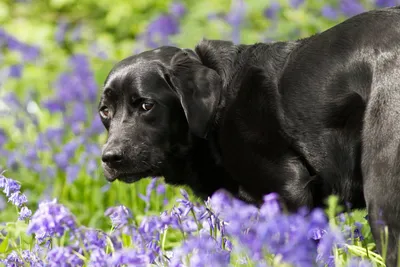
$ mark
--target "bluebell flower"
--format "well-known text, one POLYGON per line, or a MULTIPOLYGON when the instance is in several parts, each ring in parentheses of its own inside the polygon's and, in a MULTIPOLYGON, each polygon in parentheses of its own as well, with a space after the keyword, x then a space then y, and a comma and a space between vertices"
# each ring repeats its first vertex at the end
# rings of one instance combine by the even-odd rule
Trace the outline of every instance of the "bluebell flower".
POLYGON ((69 163, 69 158, 65 152, 64 151, 54 155, 54 162, 56 163, 57 167, 64 170, 68 167, 69 163))
POLYGON ((79 93, 82 97, 75 100, 80 100, 80 102, 83 100, 95 101, 97 99, 98 89, 94 76, 93 72, 91 71, 89 61, 86 55, 81 54, 77 54, 70 57, 70 63, 73 69, 73 74, 80 83, 78 88, 75 88, 75 90, 81 90, 76 92, 78 96, 79 93))
POLYGON ((381 8, 386 7, 390 7, 395 6, 399 4, 400 4, 400 1, 396 0, 376 0, 375 5, 376 3, 376 6, 381 8))
POLYGON ((81 168, 82 167, 76 164, 71 164, 73 165, 68 165, 65 170, 66 171, 66 175, 67 181, 68 183, 72 183, 77 179, 79 172, 81 168))
POLYGON ((341 247, 344 243, 344 239, 341 233, 338 229, 334 228, 330 228, 324 235, 324 236, 320 241, 318 244, 318 250, 317 261, 326 264, 330 261, 331 261, 332 253, 335 246, 341 247))
POLYGON ((304 2, 304 0, 290 0, 290 5, 294 8, 299 8, 304 2))
POLYGON ((150 260, 149 256, 145 253, 141 253, 133 249, 123 249, 115 252, 107 261, 107 266, 117 266, 124 265, 141 267, 145 267, 150 265, 150 260))
POLYGON ((62 100, 56 99, 50 99, 42 102, 43 107, 44 107, 52 113, 60 112, 64 112, 66 108, 65 105, 65 104, 62 100))
POLYGON ((146 203, 145 209, 146 214, 150 208, 151 198, 151 193, 153 192, 156 185, 157 180, 154 178, 152 178, 146 189, 146 193, 145 195, 141 194, 139 194, 139 197, 146 203))
POLYGON ((243 22, 245 18, 246 14, 246 5, 244 1, 242 0, 233 0, 232 2, 231 9, 227 15, 226 19, 229 24, 231 25, 232 29, 232 41, 237 44, 240 43, 240 31, 241 25, 243 22))
POLYGON ((184 241, 183 245, 173 249, 173 256, 169 265, 170 267, 185 266, 207 267, 210 266, 216 267, 223 266, 228 266, 230 261, 230 252, 222 249, 219 245, 214 239, 209 236, 191 236, 188 240, 184 241), (184 264, 187 259, 188 261, 188 265, 184 264))
MULTIPOLYGON (((14 266, 16 267, 21 266, 21 267, 25 266, 25 262, 20 257, 16 251, 12 251, 11 253, 7 255, 7 256, 3 261, 3 262, 5 266, 14 266)), ((0 262, 1 264, 1 260, 0 262)))
POLYGON ((1 147, 5 144, 7 140, 7 136, 6 132, 2 129, 0 127, 0 147, 1 147))
POLYGON ((35 234, 36 238, 40 243, 49 237, 59 237, 63 235, 67 231, 75 231, 77 227, 76 219, 69 210, 64 206, 58 203, 56 199, 50 201, 44 201, 40 203, 38 208, 32 217, 27 230, 28 234, 35 234))
POLYGON ((99 116, 95 116, 91 122, 91 124, 89 128, 87 129, 87 133, 85 134, 89 135, 87 136, 98 135, 104 132, 105 130, 104 126, 103 125, 99 116))
POLYGON ((264 16, 268 18, 269 19, 274 20, 276 17, 278 12, 281 7, 279 3, 275 1, 273 1, 268 8, 266 8, 264 12, 264 16))
POLYGON ((361 241, 365 240, 364 239, 364 236, 362 234, 362 229, 363 225, 361 223, 357 222, 355 222, 354 227, 355 225, 354 234, 354 238, 359 239, 361 241))
POLYGON ((321 10, 322 15, 327 18, 331 20, 334 20, 338 18, 338 14, 337 10, 330 5, 325 5, 321 10))
POLYGON ((186 8, 185 7, 182 3, 174 2, 170 4, 169 11, 170 13, 178 18, 182 17, 186 12, 186 8))
POLYGON ((64 42, 66 33, 68 29, 69 23, 64 19, 60 19, 57 24, 57 28, 55 34, 55 38, 56 42, 60 44, 64 42))
POLYGON ((128 208, 122 205, 117 206, 108 208, 105 212, 105 216, 107 216, 111 219, 113 227, 117 229, 122 227, 127 224, 128 224, 129 220, 129 219, 133 218, 133 216, 132 211, 128 208))
POLYGON ((371 262, 367 260, 359 258, 360 257, 351 257, 347 262, 347 263, 346 267, 371 267, 373 266, 371 262))
POLYGON ((22 193, 19 191, 12 193, 9 197, 9 202, 10 202, 14 205, 18 207, 22 206, 22 205, 28 201, 26 196, 22 193))
POLYGON ((83 227, 79 230, 77 234, 77 239, 81 241, 87 251, 94 251, 100 249, 104 250, 106 248, 107 242, 107 235, 104 231, 83 227))
POLYGON ((170 44, 169 40, 169 36, 179 33, 180 27, 179 29, 179 24, 175 17, 170 15, 165 14, 158 17, 149 24, 146 31, 145 38, 146 46, 150 48, 155 48, 161 45, 166 45, 170 44))
POLYGON ((91 254, 90 255, 90 259, 88 265, 90 267, 107 267, 107 261, 109 257, 105 252, 104 249, 97 249, 99 248, 92 250, 91 254))
POLYGON ((50 127, 46 129, 45 134, 46 137, 48 141, 49 141, 56 145, 60 145, 62 141, 63 136, 65 132, 65 129, 61 128, 56 128, 50 127))
POLYGON ((158 195, 162 195, 166 193, 166 187, 164 183, 159 183, 161 184, 157 185, 156 191, 158 195))
POLYGON ((361 3, 359 1, 355 0, 341 0, 340 4, 340 8, 343 14, 349 17, 364 12, 365 10, 361 3))
POLYGON ((78 23, 73 29, 70 36, 72 41, 76 42, 82 39, 82 30, 83 26, 82 23, 78 23))
POLYGON ((13 64, 15 65, 11 65, 9 69, 9 76, 15 78, 20 78, 22 76, 23 66, 22 64, 13 64))
POLYGON ((21 42, 14 37, 7 33, 4 29, 0 29, 0 44, 4 44, 7 45, 8 49, 19 52, 22 56, 24 61, 32 61, 39 57, 40 53, 40 49, 38 47, 31 45, 25 44, 21 42))
POLYGON ((25 205, 24 208, 23 206, 19 212, 19 220, 24 220, 28 218, 32 215, 32 211, 28 208, 25 205))
POLYGON ((19 191, 21 187, 20 183, 17 181, 10 178, 8 178, 4 177, 0 172, 0 189, 2 188, 6 196, 9 197, 14 193, 19 191))
POLYGON ((6 206, 6 202, 3 196, 1 194, 0 196, 0 211, 4 210, 4 209, 6 206))
POLYGON ((21 252, 21 256, 25 263, 29 263, 30 266, 35 267, 40 267, 45 266, 44 262, 43 261, 34 251, 24 250, 21 252))
POLYGON ((20 52, 21 52, 24 61, 33 61, 39 57, 40 55, 40 50, 38 47, 34 46, 27 45, 23 45, 23 46, 20 52))
POLYGON ((47 266, 51 267, 52 266, 56 267, 63 266, 82 266, 84 262, 81 258, 79 258, 76 254, 74 249, 70 247, 56 247, 54 248, 48 252, 46 259, 47 259, 47 266))

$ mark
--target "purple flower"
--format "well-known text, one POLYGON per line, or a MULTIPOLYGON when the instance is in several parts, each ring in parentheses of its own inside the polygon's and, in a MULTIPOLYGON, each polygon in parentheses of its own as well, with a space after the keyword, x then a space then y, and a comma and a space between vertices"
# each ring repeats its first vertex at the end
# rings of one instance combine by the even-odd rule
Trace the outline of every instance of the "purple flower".
MULTIPOLYGON (((74 74, 81 84, 82 85, 74 90, 81 89, 81 92, 76 91, 77 95, 79 94, 83 94, 83 100, 95 101, 98 93, 97 89, 97 85, 94 79, 94 75, 90 68, 89 60, 86 55, 80 54, 75 54, 70 59, 70 63, 74 70, 73 74, 74 74)), ((81 100, 80 98, 76 100, 81 100)))
POLYGON ((226 18, 227 22, 232 26, 232 39, 234 43, 239 43, 240 41, 240 29, 242 22, 243 22, 246 15, 246 6, 244 1, 242 0, 233 0, 232 3, 231 9, 226 18))
POLYGON ((5 144, 7 140, 7 136, 4 130, 2 129, 0 129, 0 147, 1 147, 5 144))
POLYGON ((156 185, 157 180, 154 178, 152 178, 146 189, 146 195, 139 194, 139 197, 146 203, 145 212, 147 213, 150 208, 150 204, 151 202, 150 200, 152 191, 153 191, 156 185))
POLYGON ((130 209, 122 205, 117 206, 108 208, 105 212, 105 216, 107 216, 111 218, 112 224, 116 229, 120 228, 125 225, 128 224, 129 219, 133 217, 132 213, 130 209))
POLYGON ((376 6, 379 7, 391 7, 396 5, 400 3, 398 0, 376 0, 376 6))
POLYGON ((304 0, 290 0, 290 3, 293 8, 297 8, 301 6, 304 2, 304 0))
POLYGON ((80 23, 76 25, 73 30, 71 34, 71 40, 75 42, 79 41, 81 39, 82 33, 82 29, 83 25, 80 23))
POLYGON ((4 199, 2 195, 0 195, 0 211, 4 210, 4 209, 6 206, 6 201, 4 199))
POLYGON ((89 159, 87 165, 87 172, 91 175, 93 175, 94 174, 97 169, 98 171, 98 165, 99 165, 96 160, 92 158, 93 159, 89 159))
POLYGON ((9 75, 10 77, 19 78, 22 76, 23 65, 21 64, 13 64, 15 65, 11 65, 9 71, 9 75))
POLYGON ((268 19, 275 19, 278 12, 280 8, 280 4, 279 3, 274 1, 274 2, 271 3, 269 7, 265 9, 264 14, 268 19))
POLYGON ((54 248, 48 252, 47 257, 48 265, 46 266, 52 266, 56 267, 61 266, 82 266, 83 264, 83 260, 79 258, 74 249, 70 247, 56 247, 54 248))
POLYGON ((103 125, 99 116, 95 116, 91 123, 92 123, 90 127, 88 128, 87 133, 88 136, 97 135, 102 133, 106 130, 105 129, 103 125))
POLYGON ((343 236, 342 236, 341 232, 337 229, 333 229, 331 228, 325 233, 323 237, 318 244, 318 250, 317 261, 327 264, 331 259, 333 249, 334 249, 335 245, 341 246, 344 242, 343 236))
POLYGON ((26 262, 24 263, 29 263, 31 267, 32 266, 38 267, 41 266, 45 266, 43 262, 34 252, 27 250, 23 250, 21 254, 22 255, 22 259, 26 262))
POLYGON ((103 249, 94 249, 91 254, 90 256, 90 260, 88 264, 89 267, 107 267, 107 264, 108 256, 104 251, 103 249))
POLYGON ((324 213, 323 210, 316 208, 311 213, 309 217, 310 217, 308 236, 310 238, 314 240, 320 240, 324 235, 329 227, 327 218, 324 213))
POLYGON ((68 165, 66 168, 66 176, 68 183, 73 183, 77 178, 81 167, 78 165, 74 164, 72 165, 68 165))
POLYGON ((7 197, 9 197, 14 193, 19 191, 21 187, 19 183, 15 180, 8 178, 4 177, 0 172, 0 188, 3 188, 3 192, 5 193, 7 197))
POLYGON ((359 1, 355 0, 341 0, 340 5, 341 10, 343 13, 345 15, 349 17, 364 12, 365 9, 364 8, 359 1))
POLYGON ((64 170, 68 167, 69 163, 69 158, 65 152, 64 151, 55 155, 54 156, 54 162, 56 163, 57 167, 64 170))
POLYGON ((23 207, 22 207, 19 213, 19 220, 24 220, 28 218, 32 215, 32 211, 28 208, 25 206, 23 207))
POLYGON ((78 139, 73 139, 73 140, 69 142, 63 147, 62 152, 59 153, 54 156, 54 160, 58 167, 64 170, 66 170, 69 164, 70 159, 74 156, 77 149, 81 144, 82 140, 78 139))
POLYGON ((166 193, 166 189, 165 184, 161 183, 157 186, 156 191, 158 195, 162 195, 166 193))
POLYGON ((169 266, 174 267, 182 266, 186 259, 189 261, 188 267, 189 266, 203 267, 210 266, 216 267, 221 266, 228 266, 230 261, 230 255, 229 251, 223 250, 218 243, 218 242, 209 236, 193 236, 184 242, 182 246, 178 247, 173 250, 173 256, 169 266), (188 254, 191 257, 187 257, 188 254))
POLYGON ((333 20, 337 19, 338 15, 337 10, 333 8, 333 7, 329 5, 325 5, 322 9, 321 11, 323 16, 329 19, 333 20))
POLYGON ((150 265, 150 260, 149 256, 145 253, 141 253, 133 249, 124 249, 122 250, 117 251, 108 259, 107 264, 107 266, 118 266, 122 265, 135 266, 141 267, 141 266, 145 267, 150 265))
POLYGON ((62 19, 58 21, 57 29, 55 35, 55 39, 58 44, 63 43, 65 39, 65 35, 68 28, 68 24, 66 20, 62 19))
POLYGON ((171 4, 169 10, 171 14, 172 14, 178 18, 182 17, 186 12, 186 9, 184 5, 180 3, 174 2, 172 3, 171 4))
POLYGON ((107 240, 107 234, 101 231, 93 229, 85 229, 82 234, 81 239, 86 249, 86 250, 93 251, 100 249, 104 250, 107 244, 106 238, 107 240))
POLYGON ((161 15, 150 23, 147 28, 147 32, 145 36, 145 40, 146 44, 149 48, 153 48, 157 47, 161 45, 169 45, 169 36, 179 33, 179 24, 175 17, 168 15, 161 15))
POLYGON ((354 234, 354 238, 356 238, 360 240, 361 241, 363 241, 364 240, 364 236, 362 234, 362 229, 363 225, 361 223, 357 222, 355 222, 354 227, 355 225, 354 234))
POLYGON ((23 206, 21 205, 27 202, 27 197, 23 194, 21 192, 17 191, 17 192, 12 193, 9 198, 9 202, 10 202, 14 205, 18 207, 23 206))
MULTIPOLYGON (((24 261, 21 259, 16 251, 12 251, 6 258, 3 262, 5 265, 6 266, 21 266, 21 267, 25 265, 24 261)), ((1 259, 0 262, 1 264, 1 259)))
POLYGON ((53 144, 60 145, 62 140, 62 139, 65 130, 62 128, 51 128, 51 127, 46 129, 45 135, 48 141, 53 142, 55 143, 53 144))
POLYGON ((268 218, 272 218, 280 214, 281 212, 281 208, 279 200, 279 195, 275 193, 271 193, 263 197, 264 202, 260 210, 261 214, 262 214, 268 218))
POLYGON ((52 113, 60 112, 64 112, 65 110, 65 104, 62 100, 54 99, 53 100, 49 100, 45 101, 42 103, 44 107, 50 111, 52 113))
POLYGON ((3 29, 0 29, 0 44, 2 43, 6 45, 11 50, 19 52, 23 57, 24 62, 25 61, 32 61, 36 59, 40 54, 40 49, 37 47, 22 43, 14 37, 5 32, 3 29))
POLYGON ((26 61, 33 61, 38 58, 40 54, 40 50, 39 48, 34 46, 24 45, 21 50, 21 52, 23 56, 23 60, 26 61))
POLYGON ((67 231, 72 231, 76 230, 77 226, 76 219, 66 207, 60 204, 58 204, 56 199, 50 201, 45 201, 40 203, 38 208, 32 217, 27 230, 28 234, 35 234, 36 239, 41 242, 48 237, 59 237, 63 235, 67 231))
POLYGON ((373 266, 371 262, 367 260, 362 259, 357 257, 353 257, 349 260, 348 261, 346 266, 349 267, 371 267, 373 266))

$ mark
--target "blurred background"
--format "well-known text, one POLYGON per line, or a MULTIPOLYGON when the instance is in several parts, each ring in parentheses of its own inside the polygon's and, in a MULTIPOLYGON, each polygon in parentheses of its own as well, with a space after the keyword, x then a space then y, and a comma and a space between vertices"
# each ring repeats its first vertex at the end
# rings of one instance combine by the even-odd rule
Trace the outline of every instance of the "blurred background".
MULTIPOLYGON (((138 217, 146 212, 158 213, 173 203, 178 189, 164 186, 162 179, 152 180, 147 179, 130 186, 119 183, 108 184, 103 176, 100 164, 100 148, 105 139, 106 134, 96 112, 99 95, 103 81, 113 65, 123 58, 148 49, 167 44, 192 49, 201 38, 231 40, 236 43, 252 43, 303 38, 325 30, 349 17, 370 9, 400 4, 400 0, 331 0, 327 1, 315 0, 188 0, 182 1, 160 0, 0 0, 0 170, 8 177, 20 181, 29 201, 29 206, 35 210, 39 201, 54 198, 71 209, 81 223, 94 227, 106 227, 103 217, 105 208, 121 203, 131 208, 138 217)), ((16 219, 15 209, 6 203, 6 199, 0 193, 0 223, 16 219)))

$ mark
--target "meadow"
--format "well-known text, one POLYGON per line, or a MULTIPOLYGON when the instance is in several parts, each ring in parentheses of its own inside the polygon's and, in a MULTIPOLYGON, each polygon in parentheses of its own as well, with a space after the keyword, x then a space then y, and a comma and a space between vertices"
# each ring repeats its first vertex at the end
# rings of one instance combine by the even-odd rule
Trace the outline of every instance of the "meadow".
POLYGON ((377 255, 364 210, 346 212, 348 208, 339 206, 335 196, 329 197, 327 210, 315 209, 306 217, 307 209, 301 210, 296 214, 288 214, 279 201, 279 196, 273 193, 265 196, 263 206, 259 209, 232 198, 222 190, 203 203, 186 188, 171 187, 164 183, 162 178, 144 179, 134 184, 128 185, 118 182, 108 183, 103 175, 100 162, 101 146, 107 136, 97 114, 97 106, 103 82, 113 64, 127 56, 165 44, 191 48, 202 38, 231 40, 236 43, 252 43, 303 38, 327 29, 349 17, 370 9, 400 4, 400 0, 309 0, 272 0, 268 1, 248 0, 188 0, 182 1, 160 0, 42 0, 5 0, 0 2, 0 266, 246 266, 384 266, 385 253, 377 255))

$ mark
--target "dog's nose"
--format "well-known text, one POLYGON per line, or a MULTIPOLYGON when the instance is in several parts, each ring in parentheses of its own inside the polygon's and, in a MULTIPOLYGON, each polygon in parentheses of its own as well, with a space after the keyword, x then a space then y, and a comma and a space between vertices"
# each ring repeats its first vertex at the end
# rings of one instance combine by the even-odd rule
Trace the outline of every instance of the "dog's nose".
POLYGON ((110 164, 117 163, 121 162, 123 158, 123 154, 121 150, 116 149, 112 149, 104 152, 102 156, 102 161, 105 163, 110 164))

